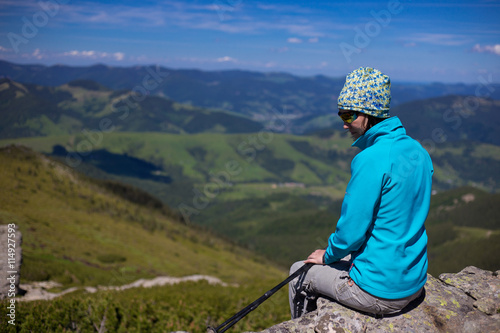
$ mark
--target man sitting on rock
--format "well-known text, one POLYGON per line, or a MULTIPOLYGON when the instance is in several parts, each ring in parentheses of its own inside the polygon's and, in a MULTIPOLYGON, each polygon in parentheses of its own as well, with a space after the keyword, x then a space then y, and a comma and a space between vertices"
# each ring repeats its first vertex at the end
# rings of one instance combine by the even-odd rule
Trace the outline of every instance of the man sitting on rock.
POLYGON ((362 67, 349 74, 338 99, 339 115, 355 141, 352 145, 361 149, 351 164, 351 178, 347 187, 335 232, 329 237, 327 249, 314 251, 306 260, 295 263, 291 268, 292 273, 306 263, 316 264, 289 284, 289 293, 292 318, 296 318, 315 308, 315 300, 320 295, 331 298, 346 306, 363 312, 380 315, 397 313, 421 294, 427 278, 427 237, 424 225, 429 209, 433 169, 430 157, 420 144, 408 136, 398 117, 389 117, 390 96, 390 78, 376 69, 362 67))

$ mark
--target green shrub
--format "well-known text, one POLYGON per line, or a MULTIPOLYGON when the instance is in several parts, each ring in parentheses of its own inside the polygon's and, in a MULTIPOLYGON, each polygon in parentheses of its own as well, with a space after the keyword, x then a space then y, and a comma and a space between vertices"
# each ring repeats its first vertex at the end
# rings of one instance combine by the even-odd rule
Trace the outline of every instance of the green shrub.
POLYGON ((111 254, 105 254, 97 256, 97 258, 100 262, 108 264, 115 263, 124 262, 126 261, 126 257, 117 254, 113 254, 109 253, 111 254))
POLYGON ((428 226, 426 229, 428 237, 428 247, 434 247, 443 244, 456 238, 458 235, 451 222, 447 222, 439 224, 428 226))
MULTIPOLYGON (((0 323, 0 332, 95 332, 102 326, 108 332, 168 332, 182 330, 193 333, 206 331, 206 325, 218 326, 256 299, 278 282, 276 281, 259 282, 239 287, 224 287, 217 285, 211 285, 204 281, 183 283, 177 285, 151 288, 135 288, 119 292, 115 291, 101 291, 95 294, 73 293, 51 301, 16 302, 16 326, 9 325, 4 319, 0 323)), ((275 324, 289 319, 287 296, 287 290, 285 287, 234 326, 233 332, 262 330, 275 324)), ((2 309, 6 309, 6 301, 0 303, 2 309)), ((2 312, 2 318, 6 315, 2 312)))

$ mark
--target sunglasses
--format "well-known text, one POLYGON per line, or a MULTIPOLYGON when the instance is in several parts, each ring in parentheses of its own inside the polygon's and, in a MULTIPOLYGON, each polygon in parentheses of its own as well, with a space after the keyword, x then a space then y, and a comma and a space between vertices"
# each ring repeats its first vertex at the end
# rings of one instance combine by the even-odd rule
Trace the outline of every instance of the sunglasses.
POLYGON ((338 114, 340 118, 341 118, 343 122, 351 124, 349 123, 351 123, 357 119, 357 113, 356 111, 342 112, 342 114, 339 110, 338 114))

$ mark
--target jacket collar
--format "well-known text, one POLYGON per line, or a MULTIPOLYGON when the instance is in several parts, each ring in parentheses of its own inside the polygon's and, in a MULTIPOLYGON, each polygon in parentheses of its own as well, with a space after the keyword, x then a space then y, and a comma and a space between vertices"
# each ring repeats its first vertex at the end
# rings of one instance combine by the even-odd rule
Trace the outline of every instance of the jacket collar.
POLYGON ((387 136, 392 137, 406 134, 406 131, 403 126, 400 120, 396 115, 387 119, 379 123, 371 128, 363 135, 358 138, 352 145, 353 147, 357 147, 363 150, 369 147, 382 137, 387 136))

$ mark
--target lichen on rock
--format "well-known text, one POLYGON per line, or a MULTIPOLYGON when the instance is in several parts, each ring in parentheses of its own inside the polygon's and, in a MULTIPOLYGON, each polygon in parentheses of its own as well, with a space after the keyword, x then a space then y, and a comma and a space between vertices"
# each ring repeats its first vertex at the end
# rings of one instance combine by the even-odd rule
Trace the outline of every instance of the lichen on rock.
POLYGON ((317 304, 317 309, 299 318, 278 324, 261 332, 264 333, 284 333, 288 332, 307 333, 320 333, 403 332, 442 332, 465 333, 500 332, 500 304, 499 300, 500 278, 497 273, 483 270, 470 266, 455 274, 441 274, 439 279, 429 275, 422 297, 409 304, 400 314, 379 318, 347 308, 332 300, 319 297, 317 304))

